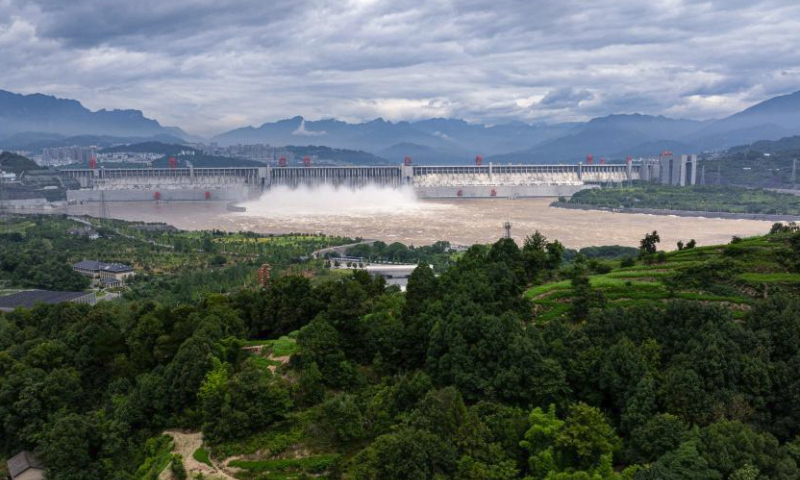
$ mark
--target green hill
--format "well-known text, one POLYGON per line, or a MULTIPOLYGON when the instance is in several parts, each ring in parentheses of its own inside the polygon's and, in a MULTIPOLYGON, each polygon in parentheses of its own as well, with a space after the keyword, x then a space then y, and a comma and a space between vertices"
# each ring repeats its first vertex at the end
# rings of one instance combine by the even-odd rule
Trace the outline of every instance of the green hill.
POLYGON ((10 217, 0 225, 0 275, 15 286, 69 281, 71 260, 90 257, 131 263, 138 271, 121 300, 87 304, 41 305, 0 315, 0 457, 8 458, 21 448, 32 449, 47 464, 51 480, 185 478, 230 476, 242 480, 336 479, 345 480, 566 480, 797 479, 800 469, 800 228, 777 223, 769 234, 714 246, 693 246, 669 253, 657 252, 656 234, 645 237, 641 255, 620 260, 603 259, 628 252, 620 248, 587 250, 566 263, 564 246, 533 233, 521 248, 509 238, 454 254, 437 276, 425 262, 414 271, 404 292, 363 271, 333 273, 308 253, 348 239, 305 235, 266 236, 252 233, 188 232, 111 220, 88 219, 102 236, 91 242, 68 233, 72 220, 61 217, 10 217))
POLYGON ((632 187, 616 188, 588 189, 577 192, 570 199, 560 203, 606 208, 640 208, 708 212, 719 212, 739 214, 791 215, 800 217, 800 196, 760 189, 727 186, 703 185, 680 187, 665 186, 637 181, 632 187))
MULTIPOLYGON (((727 245, 700 247, 665 253, 654 258, 649 262, 615 268, 607 273, 589 275, 590 285, 603 299, 607 307, 623 307, 665 305, 670 301, 679 299, 697 301, 730 309, 733 316, 742 318, 759 299, 780 293, 800 294, 800 271, 795 271, 787 261, 786 243, 789 237, 785 233, 764 237, 757 237, 739 240, 727 245)), ((535 305, 537 322, 545 322, 567 316, 576 293, 571 281, 567 279, 532 287, 525 294, 535 305)))
POLYGON ((0 168, 1 170, 14 173, 18 175, 27 170, 36 170, 44 168, 39 166, 33 161, 26 157, 9 152, 2 152, 0 155, 0 168))

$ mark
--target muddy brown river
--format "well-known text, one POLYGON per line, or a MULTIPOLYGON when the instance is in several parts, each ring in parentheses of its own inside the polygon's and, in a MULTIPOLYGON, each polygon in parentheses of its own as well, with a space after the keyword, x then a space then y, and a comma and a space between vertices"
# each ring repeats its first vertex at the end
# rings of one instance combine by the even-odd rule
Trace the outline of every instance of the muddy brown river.
MULTIPOLYGON (((419 245, 445 240, 462 245, 493 242, 503 234, 502 224, 507 221, 512 224, 512 236, 519 242, 537 229, 550 239, 557 239, 570 248, 601 245, 636 246, 646 232, 657 230, 662 238, 661 249, 672 250, 678 240, 695 239, 699 245, 726 243, 735 235, 743 237, 767 233, 772 222, 767 221, 696 218, 559 209, 548 206, 554 199, 542 198, 518 199, 466 199, 419 201, 407 192, 355 192, 272 192, 255 202, 244 203, 247 212, 228 212, 224 202, 108 202, 107 207, 109 216, 120 219, 167 223, 182 229, 194 230, 215 228, 227 231, 251 230, 259 233, 319 232, 419 245)), ((100 209, 98 203, 64 207, 67 213, 98 215, 100 209)))

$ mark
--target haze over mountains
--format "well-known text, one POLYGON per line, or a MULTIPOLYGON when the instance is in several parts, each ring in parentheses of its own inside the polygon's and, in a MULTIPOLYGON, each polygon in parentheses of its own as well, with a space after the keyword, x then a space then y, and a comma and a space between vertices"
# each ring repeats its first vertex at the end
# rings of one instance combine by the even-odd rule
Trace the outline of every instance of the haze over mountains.
MULTIPOLYGON (((349 123, 333 119, 311 121, 299 116, 255 127, 249 126, 222 133, 208 140, 222 145, 264 143, 275 145, 315 145, 365 151, 392 161, 399 161, 408 154, 421 163, 444 163, 467 162, 479 153, 491 161, 521 163, 546 163, 578 161, 588 153, 618 161, 628 155, 652 155, 666 149, 682 152, 710 150, 800 134, 800 91, 792 94, 772 98, 733 115, 719 120, 701 121, 636 114, 614 114, 580 123, 542 124, 531 125, 519 122, 497 125, 472 124, 458 119, 433 119, 411 122, 391 122, 380 119, 362 123, 349 123)), ((20 95, 0 90, 0 148, 23 149, 27 146, 92 143, 109 144, 146 140, 174 142, 199 140, 176 127, 166 127, 137 110, 89 111, 78 102, 40 94, 20 95)))

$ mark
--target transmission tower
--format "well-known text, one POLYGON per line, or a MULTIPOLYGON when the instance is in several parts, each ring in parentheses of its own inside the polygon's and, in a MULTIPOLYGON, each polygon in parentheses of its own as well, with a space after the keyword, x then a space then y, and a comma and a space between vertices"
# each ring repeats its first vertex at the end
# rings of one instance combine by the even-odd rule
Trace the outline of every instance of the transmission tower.
POLYGON ((102 189, 100 192, 101 196, 100 205, 100 218, 104 220, 108 218, 108 209, 105 198, 104 192, 102 189))
POLYGON ((791 177, 791 183, 795 186, 797 182, 797 158, 795 158, 794 160, 793 158, 793 163, 791 177))
POLYGON ((5 228, 6 221, 5 204, 5 181, 4 174, 2 170, 2 163, 0 160, 0 224, 2 224, 2 227, 5 228))

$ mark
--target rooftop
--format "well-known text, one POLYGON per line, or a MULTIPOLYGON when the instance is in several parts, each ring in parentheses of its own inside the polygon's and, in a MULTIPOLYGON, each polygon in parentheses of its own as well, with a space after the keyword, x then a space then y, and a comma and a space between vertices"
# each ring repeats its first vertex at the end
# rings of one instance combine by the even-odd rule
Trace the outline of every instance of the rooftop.
POLYGON ((26 451, 22 451, 8 460, 7 464, 9 473, 13 479, 17 477, 27 470, 31 468, 44 469, 43 464, 39 461, 37 457, 30 452, 26 451))
POLYGON ((11 310, 20 307, 30 308, 34 306, 38 303, 53 304, 72 301, 86 296, 93 295, 91 292, 68 292, 37 290, 28 290, 0 297, 0 310, 11 310))
POLYGON ((115 273, 121 273, 134 271, 132 266, 115 263, 106 263, 93 260, 84 260, 73 265, 74 268, 83 270, 94 271, 105 271, 115 273))

